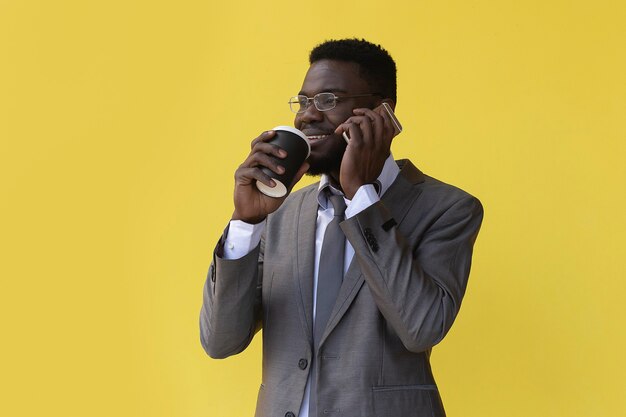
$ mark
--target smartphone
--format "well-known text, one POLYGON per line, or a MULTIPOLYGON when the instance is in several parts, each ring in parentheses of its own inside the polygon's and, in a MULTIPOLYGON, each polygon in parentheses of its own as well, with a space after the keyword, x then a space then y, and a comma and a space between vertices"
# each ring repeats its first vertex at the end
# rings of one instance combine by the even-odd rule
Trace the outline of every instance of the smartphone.
MULTIPOLYGON (((394 136, 398 134, 402 131, 402 126, 396 116, 391 107, 388 103, 384 102, 383 101, 382 105, 374 109, 375 111, 381 108, 386 111, 392 121, 394 128, 394 136)), ((346 132, 344 130, 343 135, 346 142, 350 140, 346 132)))

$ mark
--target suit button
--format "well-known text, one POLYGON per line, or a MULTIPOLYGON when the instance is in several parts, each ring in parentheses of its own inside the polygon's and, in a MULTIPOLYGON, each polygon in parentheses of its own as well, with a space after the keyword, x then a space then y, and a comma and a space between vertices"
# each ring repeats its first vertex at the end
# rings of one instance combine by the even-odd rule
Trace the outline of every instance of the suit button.
POLYGON ((290 411, 286 413, 285 416, 286 417, 295 417, 295 414, 292 412, 290 411))
POLYGON ((298 365, 301 370, 305 370, 306 369, 308 365, 308 361, 305 359, 303 358, 299 360, 298 365))

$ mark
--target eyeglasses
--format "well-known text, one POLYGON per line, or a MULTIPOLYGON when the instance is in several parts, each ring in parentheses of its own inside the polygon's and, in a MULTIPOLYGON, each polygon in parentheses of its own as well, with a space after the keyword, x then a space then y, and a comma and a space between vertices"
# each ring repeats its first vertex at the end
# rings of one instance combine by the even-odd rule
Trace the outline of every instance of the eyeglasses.
POLYGON ((333 93, 329 92, 317 93, 313 98, 311 98, 304 95, 299 95, 291 97, 289 101, 289 105, 292 112, 299 114, 305 112, 310 105, 312 101, 318 111, 328 111, 335 108, 338 100, 349 98, 367 97, 370 96, 379 95, 378 93, 351 95, 338 97, 333 93))

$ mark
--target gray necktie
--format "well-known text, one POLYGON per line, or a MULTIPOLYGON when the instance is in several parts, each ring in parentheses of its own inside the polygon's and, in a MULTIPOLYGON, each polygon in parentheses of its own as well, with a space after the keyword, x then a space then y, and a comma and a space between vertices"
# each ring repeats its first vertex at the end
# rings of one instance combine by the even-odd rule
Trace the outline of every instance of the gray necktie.
MULTIPOLYGON (((327 227, 324 236, 319 263, 316 306, 315 322, 313 339, 315 353, 317 353, 320 341, 335 303, 343 279, 345 244, 345 237, 339 225, 343 219, 346 206, 343 196, 335 195, 328 193, 328 198, 334 209, 334 217, 327 227)), ((310 391, 309 417, 317 417, 317 369, 319 365, 315 365, 313 372, 310 391)))

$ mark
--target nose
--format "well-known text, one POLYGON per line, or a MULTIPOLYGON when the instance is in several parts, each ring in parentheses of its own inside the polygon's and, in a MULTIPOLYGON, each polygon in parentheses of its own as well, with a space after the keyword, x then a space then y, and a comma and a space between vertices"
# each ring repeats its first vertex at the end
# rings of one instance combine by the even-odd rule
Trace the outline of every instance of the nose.
POLYGON ((318 122, 322 121, 324 117, 321 111, 320 111, 315 107, 314 103, 310 103, 304 112, 296 114, 296 125, 304 123, 306 124, 314 122, 318 122))

